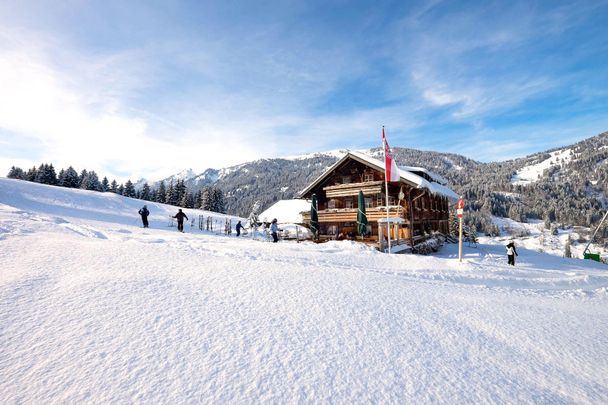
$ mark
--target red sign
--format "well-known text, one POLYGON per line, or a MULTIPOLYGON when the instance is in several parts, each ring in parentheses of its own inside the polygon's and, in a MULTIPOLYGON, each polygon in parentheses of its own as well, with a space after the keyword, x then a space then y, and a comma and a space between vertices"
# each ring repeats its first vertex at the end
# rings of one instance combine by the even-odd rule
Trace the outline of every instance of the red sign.
POLYGON ((457 214, 458 218, 462 218, 464 209, 464 198, 463 200, 462 198, 458 200, 457 205, 457 214))

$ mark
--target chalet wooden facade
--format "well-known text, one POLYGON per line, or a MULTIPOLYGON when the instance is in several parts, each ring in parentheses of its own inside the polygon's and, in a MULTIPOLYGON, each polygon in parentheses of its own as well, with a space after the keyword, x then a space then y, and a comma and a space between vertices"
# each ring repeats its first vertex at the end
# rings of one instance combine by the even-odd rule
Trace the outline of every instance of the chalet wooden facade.
MULTIPOLYGON (((446 186, 446 181, 428 170, 415 167, 400 168, 400 180, 388 184, 389 203, 388 210, 389 222, 393 224, 387 228, 387 212, 383 162, 357 152, 349 152, 300 193, 300 198, 310 199, 313 194, 317 195, 318 205, 319 231, 321 239, 335 238, 338 233, 344 232, 356 235, 357 207, 359 190, 363 192, 368 223, 366 241, 378 241, 380 236, 390 232, 392 240, 413 246, 415 241, 434 231, 445 233, 449 231, 448 216, 450 202, 455 201, 458 196, 446 186)), ((310 212, 303 213, 305 222, 310 222, 310 212)), ((383 236, 379 242, 384 243, 383 236)))

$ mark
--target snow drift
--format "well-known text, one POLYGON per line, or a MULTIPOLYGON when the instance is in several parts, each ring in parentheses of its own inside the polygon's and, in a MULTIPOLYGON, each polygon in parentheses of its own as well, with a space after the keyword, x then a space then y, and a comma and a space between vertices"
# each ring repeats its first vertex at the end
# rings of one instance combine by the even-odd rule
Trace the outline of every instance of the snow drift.
POLYGON ((143 202, 114 195, 66 189, 0 178, 0 403, 188 402, 221 403, 419 403, 424 402, 465 403, 605 403, 608 399, 608 276, 603 265, 581 260, 568 260, 519 248, 517 267, 508 267, 502 246, 485 245, 465 249, 465 262, 458 263, 456 249, 448 245, 439 256, 385 255, 353 242, 307 243, 270 243, 186 229, 185 235, 165 226, 167 217, 176 207, 150 204, 152 229, 140 229, 136 212, 143 202))

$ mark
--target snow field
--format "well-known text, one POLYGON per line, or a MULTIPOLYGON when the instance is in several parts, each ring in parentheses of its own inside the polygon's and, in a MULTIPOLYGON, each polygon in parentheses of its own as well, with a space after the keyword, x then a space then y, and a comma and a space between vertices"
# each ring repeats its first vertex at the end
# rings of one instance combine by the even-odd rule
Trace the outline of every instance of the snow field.
POLYGON ((559 162, 561 159, 562 164, 566 164, 572 159, 573 153, 572 149, 566 149, 550 152, 550 157, 537 163, 522 168, 511 178, 511 183, 515 185, 528 185, 537 181, 544 171, 545 170, 556 164, 560 164, 559 162))
POLYGON ((478 249, 465 247, 465 261, 458 264, 456 246, 446 246, 438 256, 386 255, 352 242, 307 243, 270 243, 204 233, 179 233, 170 228, 144 229, 129 224, 137 212, 121 198, 73 190, 84 202, 62 189, 28 192, 24 189, 49 186, 12 184, 0 178, 0 403, 89 403, 112 402, 159 403, 513 403, 604 403, 608 398, 608 319, 607 274, 601 264, 546 255, 521 247, 516 267, 507 267, 503 246, 481 245, 478 249), (73 213, 65 207, 67 198, 74 202, 73 213), (103 207, 116 202, 113 214, 103 207))
MULTIPOLYGON (((582 259, 587 242, 578 242, 580 227, 565 229, 558 229, 558 235, 552 235, 550 230, 546 229, 543 221, 537 220, 531 220, 527 223, 522 223, 506 218, 493 217, 493 221, 499 228, 503 236, 491 238, 483 237, 479 238, 482 243, 493 244, 506 245, 509 240, 514 240, 518 248, 522 247, 542 253, 546 253, 563 258, 569 235, 571 239, 571 253, 573 258, 582 259), (521 234, 526 234, 530 236, 521 236, 521 234)), ((593 242, 588 249, 592 252, 599 253, 602 258, 607 258, 608 252, 604 247, 593 242)), ((593 234, 594 228, 588 231, 588 235, 593 234)))

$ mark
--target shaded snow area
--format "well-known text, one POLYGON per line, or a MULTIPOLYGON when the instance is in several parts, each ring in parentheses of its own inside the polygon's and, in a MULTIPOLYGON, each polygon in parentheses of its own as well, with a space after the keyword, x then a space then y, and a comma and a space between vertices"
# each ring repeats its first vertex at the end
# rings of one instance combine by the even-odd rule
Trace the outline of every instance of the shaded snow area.
POLYGON ((511 183, 515 185, 527 185, 536 182, 540 177, 544 171, 554 165, 560 165, 565 164, 572 159, 572 149, 565 149, 556 151, 550 153, 550 157, 542 161, 532 165, 526 166, 519 170, 511 179, 511 183))
POLYGON ((140 228, 133 210, 140 202, 117 196, 0 179, 0 403, 376 403, 606 403, 608 399, 608 274, 604 265, 588 261, 563 259, 520 247, 516 267, 507 266, 503 247, 483 244, 476 248, 464 247, 464 263, 458 263, 456 245, 446 245, 438 256, 387 255, 350 241, 320 244, 287 242, 273 243, 202 232, 180 233, 153 220, 151 229, 140 228))

